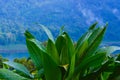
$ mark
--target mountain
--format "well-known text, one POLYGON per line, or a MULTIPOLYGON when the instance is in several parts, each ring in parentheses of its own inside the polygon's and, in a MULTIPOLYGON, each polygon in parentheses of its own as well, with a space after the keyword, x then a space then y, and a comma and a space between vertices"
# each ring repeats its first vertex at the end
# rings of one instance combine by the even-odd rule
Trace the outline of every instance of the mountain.
POLYGON ((120 26, 119 28, 120 22, 120 5, 119 7, 120 1, 118 0, 102 0, 98 1, 94 0, 90 1, 91 0, 66 0, 68 1, 62 0, 17 0, 0 0, 0 45, 15 44, 23 44, 25 43, 24 34, 25 30, 28 30, 34 34, 39 39, 43 41, 47 39, 46 35, 44 33, 41 29, 36 23, 42 24, 46 26, 51 30, 55 37, 56 36, 58 35, 58 32, 61 26, 65 26, 65 31, 67 31, 75 41, 81 36, 81 34, 85 32, 91 24, 97 21, 98 23, 99 21, 99 25, 104 25, 107 21, 109 24, 104 40, 105 41, 111 41, 115 42, 120 41, 120 26))

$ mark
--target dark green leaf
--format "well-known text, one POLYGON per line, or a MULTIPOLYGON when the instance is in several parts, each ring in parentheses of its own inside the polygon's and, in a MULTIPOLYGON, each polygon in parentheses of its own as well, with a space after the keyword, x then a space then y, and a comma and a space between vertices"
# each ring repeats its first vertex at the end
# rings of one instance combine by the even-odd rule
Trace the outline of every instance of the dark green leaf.
POLYGON ((26 30, 24 34, 25 34, 26 38, 31 39, 35 38, 34 37, 30 32, 26 30))
POLYGON ((65 33, 64 31, 63 36, 66 40, 67 45, 68 49, 69 61, 70 62, 69 65, 70 65, 69 68, 68 79, 70 79, 74 72, 75 64, 75 49, 73 43, 73 42, 67 33, 65 33))
POLYGON ((68 48, 69 57, 71 60, 71 58, 74 54, 74 47, 73 42, 69 36, 65 31, 62 36, 66 39, 67 48, 68 48))
POLYGON ((64 48, 64 44, 66 44, 66 41, 64 37, 62 36, 58 36, 56 42, 55 43, 57 50, 60 56, 63 46, 64 48))
POLYGON ((59 64, 60 62, 59 55, 56 48, 55 44, 49 39, 48 41, 47 48, 47 52, 50 57, 57 63, 55 64, 59 64))
POLYGON ((92 56, 86 58, 77 66, 75 70, 75 74, 78 74, 76 73, 80 72, 80 70, 86 69, 90 67, 94 67, 98 65, 103 64, 101 63, 105 60, 106 56, 106 53, 100 53, 96 54, 92 56))
POLYGON ((82 38, 81 36, 77 42, 76 49, 78 49, 78 47, 82 45, 84 41, 85 40, 89 38, 93 31, 91 30, 89 30, 89 31, 82 35, 82 38))
POLYGON ((13 73, 13 72, 6 69, 0 69, 0 79, 9 80, 30 80, 28 79, 27 79, 15 73, 13 73))
POLYGON ((43 65, 45 74, 46 80, 61 80, 62 76, 61 78, 62 75, 59 67, 58 66, 53 60, 46 52, 44 55, 43 53, 43 65))
POLYGON ((37 69, 43 68, 42 67, 42 54, 44 54, 45 50, 42 45, 41 43, 40 45, 40 42, 34 39, 26 39, 27 48, 28 48, 30 55, 31 58, 35 65, 36 65, 37 69))
POLYGON ((97 28, 93 30, 92 29, 92 34, 90 36, 88 40, 90 46, 98 36, 103 29, 104 28, 99 27, 97 28))
POLYGON ((73 54, 72 58, 71 56, 71 61, 69 71, 68 75, 67 80, 69 80, 73 77, 75 68, 75 54, 73 54))
POLYGON ((25 66, 19 63, 8 61, 10 62, 4 62, 4 64, 6 64, 12 67, 17 70, 22 72, 24 74, 30 77, 30 78, 34 78, 33 77, 25 66))
POLYGON ((96 22, 90 26, 89 30, 91 30, 95 29, 95 28, 98 23, 99 22, 96 22))
POLYGON ((95 54, 95 52, 99 46, 103 38, 104 34, 106 30, 107 24, 102 30, 101 29, 99 33, 95 38, 94 37, 92 42, 89 46, 89 47, 84 55, 87 56, 92 55, 94 52, 95 54))
POLYGON ((78 48, 77 50, 76 48, 76 60, 77 64, 78 64, 80 60, 84 54, 84 53, 88 47, 88 39, 84 40, 84 41, 78 48))
POLYGON ((60 58, 61 65, 69 64, 69 56, 67 46, 65 43, 61 51, 60 58))

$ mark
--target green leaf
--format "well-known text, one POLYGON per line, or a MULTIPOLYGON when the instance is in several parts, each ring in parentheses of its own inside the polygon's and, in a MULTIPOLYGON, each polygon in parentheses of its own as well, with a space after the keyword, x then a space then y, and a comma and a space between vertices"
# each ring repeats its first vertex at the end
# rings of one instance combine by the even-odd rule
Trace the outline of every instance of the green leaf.
POLYGON ((42 59, 41 54, 45 52, 45 49, 43 45, 41 44, 43 43, 41 43, 34 38, 34 36, 31 36, 33 35, 29 32, 27 31, 24 33, 26 37, 26 44, 31 58, 34 64, 36 65, 37 69, 40 69, 42 66, 42 59))
POLYGON ((112 74, 111 73, 108 79, 109 80, 119 80, 120 78, 120 70, 119 72, 120 68, 120 61, 115 61, 114 67, 114 71, 113 69, 112 74))
POLYGON ((54 41, 55 43, 54 38, 51 32, 48 28, 43 25, 39 24, 39 27, 40 25, 45 32, 50 40, 54 43, 54 41))
POLYGON ((60 29, 59 36, 61 36, 63 32, 64 27, 63 25, 60 29))
POLYGON ((68 75, 67 80, 71 80, 71 78, 73 78, 75 67, 75 54, 73 54, 72 58, 71 56, 71 61, 69 71, 68 75))
POLYGON ((49 39, 48 41, 47 48, 47 52, 50 57, 57 63, 55 64, 59 64, 60 62, 59 55, 56 48, 55 44, 49 39))
POLYGON ((92 29, 92 34, 90 36, 88 40, 90 46, 92 43, 93 43, 96 38, 97 36, 98 38, 98 36, 103 29, 104 28, 99 27, 95 29, 93 31, 92 29))
POLYGON ((66 42, 68 50, 69 55, 69 59, 71 59, 71 58, 74 54, 74 49, 75 51, 74 47, 73 42, 72 40, 66 32, 64 32, 62 36, 66 39, 66 42))
POLYGON ((44 77, 44 69, 43 68, 39 70, 38 73, 37 75, 36 73, 37 77, 37 78, 41 78, 44 77))
MULTIPOLYGON (((104 72, 109 73, 110 76, 111 71, 112 72, 114 71, 110 69, 110 72, 106 72, 107 69, 108 71, 109 65, 113 64, 114 60, 115 59, 111 58, 108 60, 99 67, 101 68, 98 68, 98 70, 91 73, 87 75, 82 78, 84 80, 90 80, 94 79, 95 80, 103 74, 101 73, 106 73, 104 72)), ((102 76, 102 78, 106 78, 110 77, 107 75, 106 76, 102 76)), ((106 80, 108 79, 104 79, 106 80)))
POLYGON ((26 42, 29 53, 31 58, 35 65, 36 65, 37 69, 41 69, 42 67, 42 54, 44 54, 45 50, 42 45, 41 43, 40 45, 40 42, 34 39, 26 39, 26 42))
POLYGON ((84 41, 85 40, 89 38, 93 31, 91 30, 89 30, 89 31, 82 35, 82 38, 81 36, 77 42, 76 49, 78 49, 78 47, 82 45, 84 41))
POLYGON ((60 65, 64 65, 69 64, 70 60, 69 62, 69 56, 67 46, 65 43, 61 51, 60 58, 60 65))
POLYGON ((3 63, 8 65, 19 71, 23 73, 27 76, 29 76, 29 78, 33 78, 33 77, 25 66, 19 63, 8 61, 10 62, 3 62, 3 63))
POLYGON ((90 56, 86 58, 77 66, 75 70, 75 74, 77 74, 81 71, 80 70, 86 69, 93 66, 94 67, 98 65, 103 64, 101 63, 105 60, 106 56, 106 53, 100 53, 96 54, 92 56, 90 56))
POLYGON ((0 69, 0 79, 11 80, 30 80, 28 79, 27 79, 15 73, 13 73, 13 72, 6 69, 0 69))
POLYGON ((58 66, 53 60, 46 52, 44 55, 43 53, 43 64, 45 75, 46 80, 61 80, 62 76, 61 78, 62 75, 59 67, 58 66))
POLYGON ((101 74, 101 79, 104 80, 108 80, 108 76, 109 77, 111 73, 107 72, 103 72, 105 73, 101 74))
POLYGON ((79 62, 83 56, 84 54, 84 53, 88 47, 88 39, 84 40, 84 41, 78 48, 77 50, 76 48, 76 61, 78 65, 79 63, 79 62))
POLYGON ((90 26, 89 30, 91 30, 95 29, 95 28, 98 23, 99 22, 96 22, 90 26))
POLYGON ((58 36, 56 40, 55 45, 57 49, 59 55, 61 54, 62 48, 65 46, 62 44, 66 44, 66 41, 64 37, 62 36, 58 36))
POLYGON ((95 52, 99 46, 103 38, 104 34, 106 30, 107 25, 105 25, 105 27, 101 30, 100 31, 98 35, 94 38, 93 39, 92 43, 90 44, 85 54, 83 55, 89 56, 93 54, 94 52, 95 54, 95 52))
POLYGON ((26 38, 32 39, 35 38, 30 32, 26 30, 24 34, 25 34, 26 38))
POLYGON ((68 80, 71 79, 74 72, 75 66, 75 50, 72 39, 71 39, 67 33, 65 31, 62 36, 66 39, 66 41, 68 49, 69 63, 70 61, 69 66, 70 64, 69 69, 67 80, 68 78, 68 80))
POLYGON ((77 48, 83 43, 85 39, 90 37, 91 35, 91 33, 92 35, 96 27, 97 23, 98 22, 94 23, 93 26, 92 24, 86 33, 82 35, 82 38, 81 36, 77 42, 77 44, 76 48, 77 48))

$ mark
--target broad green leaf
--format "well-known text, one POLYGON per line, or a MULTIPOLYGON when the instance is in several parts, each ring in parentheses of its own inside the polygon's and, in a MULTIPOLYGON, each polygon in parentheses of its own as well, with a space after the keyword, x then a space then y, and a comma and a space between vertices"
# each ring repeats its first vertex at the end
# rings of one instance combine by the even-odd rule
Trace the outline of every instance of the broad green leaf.
POLYGON ((90 67, 95 66, 102 64, 102 63, 105 59, 106 57, 106 53, 100 53, 96 54, 92 56, 90 56, 86 58, 77 66, 75 70, 75 74, 78 74, 80 70, 86 69, 90 67))
POLYGON ((36 66, 38 70, 39 69, 42 68, 42 54, 44 54, 45 50, 42 45, 41 43, 40 45, 40 42, 34 39, 26 39, 26 42, 29 53, 32 60, 36 66))
POLYGON ((56 44, 56 47, 58 51, 59 52, 61 65, 69 64, 70 62, 70 56, 68 50, 69 52, 68 47, 67 39, 62 35, 58 37, 55 44, 56 44), (63 46, 63 44, 64 44, 64 45, 63 46))
POLYGON ((56 42, 56 46, 58 50, 58 51, 60 54, 60 58, 62 65, 70 64, 69 65, 69 74, 68 72, 69 77, 67 77, 67 79, 71 79, 70 78, 74 71, 75 61, 74 48, 72 40, 70 38, 67 33, 64 32, 62 35, 57 38, 56 42), (63 46, 63 44, 64 44, 64 45, 63 46))
POLYGON ((107 25, 105 25, 105 26, 96 37, 97 38, 94 38, 92 42, 89 46, 89 47, 86 52, 85 55, 86 56, 92 55, 94 52, 95 54, 95 52, 99 46, 103 38, 104 34, 106 30, 107 25))
POLYGON ((50 57, 57 63, 55 64, 59 64, 60 62, 59 55, 56 48, 55 44, 49 39, 48 41, 47 48, 47 52, 50 57))
POLYGON ((89 30, 89 31, 82 35, 82 38, 81 36, 77 42, 76 49, 78 49, 78 47, 82 45, 84 41, 85 40, 89 38, 93 31, 91 30, 89 30))
POLYGON ((103 29, 104 28, 99 27, 97 28, 93 30, 92 29, 92 34, 90 36, 88 40, 90 46, 98 36, 103 29))
POLYGON ((78 48, 83 42, 86 38, 89 38, 94 31, 95 27, 96 29, 97 22, 94 23, 94 24, 90 26, 90 27, 86 33, 82 35, 82 38, 81 36, 77 42, 77 44, 76 48, 78 48))
POLYGON ((76 48, 76 61, 78 64, 84 54, 86 50, 88 47, 88 39, 84 40, 84 41, 78 48, 77 50, 76 48))
POLYGON ((30 80, 28 79, 27 79, 17 74, 12 72, 12 71, 5 69, 0 69, 0 79, 5 80, 30 80))
POLYGON ((62 36, 66 39, 67 48, 68 48, 69 57, 71 60, 71 58, 74 54, 74 49, 75 51, 74 47, 73 42, 72 40, 66 32, 64 32, 62 36))
POLYGON ((54 42, 52 43, 56 42, 54 40, 54 38, 52 34, 48 28, 43 25, 39 24, 39 27, 40 25, 45 32, 50 40, 54 42))
POLYGON ((61 78, 62 74, 59 67, 47 53, 46 53, 44 54, 43 55, 43 64, 45 76, 46 80, 61 80, 62 76, 61 78))
POLYGON ((42 59, 41 55, 43 52, 44 50, 45 52, 45 49, 43 45, 38 41, 34 38, 34 36, 29 32, 27 31, 24 33, 26 37, 26 44, 31 58, 35 65, 36 65, 37 69, 40 69, 42 66, 42 59))
POLYGON ((71 61, 69 71, 68 75, 67 80, 71 80, 72 76, 73 78, 75 67, 75 54, 73 54, 72 58, 71 56, 71 61))
POLYGON ((64 37, 62 36, 58 36, 56 40, 55 45, 57 49, 59 56, 61 53, 62 49, 64 46, 65 43, 66 45, 66 41, 64 37))
POLYGON ((33 77, 25 66, 19 63, 8 61, 10 62, 3 62, 3 63, 8 65, 21 72, 27 76, 29 76, 29 78, 33 78, 33 77))
POLYGON ((70 79, 74 72, 75 64, 75 49, 73 43, 73 42, 69 36, 65 31, 62 36, 66 39, 66 41, 68 49, 69 61, 70 62, 69 65, 71 66, 69 66, 68 79, 70 79))
POLYGON ((60 65, 64 65, 69 64, 69 58, 68 49, 66 44, 64 44, 64 46, 62 48, 60 56, 60 65))
POLYGON ((60 61, 61 65, 69 64, 69 57, 68 50, 66 45, 65 43, 61 51, 60 57, 60 61))

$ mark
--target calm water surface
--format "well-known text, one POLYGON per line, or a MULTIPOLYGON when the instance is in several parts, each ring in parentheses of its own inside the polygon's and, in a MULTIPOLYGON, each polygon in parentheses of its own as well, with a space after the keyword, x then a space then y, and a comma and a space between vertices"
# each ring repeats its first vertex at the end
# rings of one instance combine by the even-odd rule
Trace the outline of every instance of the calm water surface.
MULTIPOLYGON (((5 58, 10 59, 8 60, 12 60, 16 58, 20 58, 27 57, 25 58, 29 57, 29 54, 27 48, 23 46, 18 46, 20 47, 16 46, 15 46, 11 49, 10 50, 11 47, 12 46, 9 47, 5 48, 7 47, 3 48, 4 47, 1 48, 0 46, 0 55, 4 57, 5 58), (16 49, 14 48, 19 47, 16 49), (22 47, 23 47, 23 48, 22 49, 22 47), (21 49, 20 50, 20 48, 21 48, 21 49)), ((104 43, 100 45, 103 46, 119 46, 120 48, 120 42, 118 43, 117 43, 113 42, 115 43, 111 42, 109 43, 104 43)), ((120 50, 117 51, 113 53, 114 55, 119 54, 120 54, 120 50)))
POLYGON ((9 59, 10 61, 14 59, 15 58, 21 58, 26 57, 26 59, 29 55, 28 52, 23 52, 25 53, 0 53, 0 55, 1 55, 5 58, 9 59))

